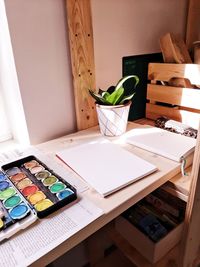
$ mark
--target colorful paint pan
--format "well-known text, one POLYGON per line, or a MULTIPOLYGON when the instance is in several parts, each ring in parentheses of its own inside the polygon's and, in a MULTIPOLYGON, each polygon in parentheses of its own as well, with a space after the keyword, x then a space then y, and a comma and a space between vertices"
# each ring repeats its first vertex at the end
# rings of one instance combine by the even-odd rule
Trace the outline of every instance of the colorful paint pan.
POLYGON ((49 172, 45 170, 39 172, 35 175, 38 180, 41 180, 46 178, 50 176, 51 175, 50 172, 49 172))
POLYGON ((29 196, 28 199, 32 205, 34 205, 40 201, 45 199, 46 197, 46 195, 41 191, 37 191, 37 192, 29 196))
POLYGON ((53 176, 50 176, 46 178, 42 181, 45 186, 50 186, 57 182, 58 180, 55 176, 51 175, 53 176))
POLYGON ((16 184, 17 183, 23 179, 26 178, 26 174, 21 172, 19 173, 18 173, 10 177, 10 178, 12 181, 12 182, 16 184))
POLYGON ((65 189, 66 187, 66 185, 60 182, 58 182, 56 183, 51 186, 50 187, 50 191, 53 193, 57 193, 65 189))
POLYGON ((16 219, 20 219, 25 217, 29 211, 28 207, 24 204, 21 204, 13 208, 9 211, 10 216, 12 217, 10 218, 16 219))
POLYGON ((16 192, 14 188, 10 187, 4 190, 5 191, 0 192, 0 199, 3 200, 4 200, 14 195, 15 195, 16 192))
POLYGON ((21 201, 21 199, 19 195, 15 195, 5 200, 4 203, 5 208, 8 208, 6 209, 12 208, 18 205, 21 201))
POLYGON ((74 193, 71 189, 68 188, 62 191, 57 194, 58 199, 60 199, 60 200, 65 198, 69 196, 74 193))
POLYGON ((4 224, 4 223, 2 219, 0 219, 0 229, 3 228, 4 224))
POLYGON ((32 181, 28 178, 26 178, 22 180, 17 184, 17 188, 21 190, 28 186, 32 184, 32 181))
POLYGON ((4 174, 0 174, 0 182, 4 181, 6 178, 4 174))
POLYGON ((1 181, 3 182, 0 182, 0 191, 2 191, 9 187, 10 183, 9 185, 9 182, 5 181, 1 181))
POLYGON ((38 191, 38 187, 36 185, 32 184, 32 185, 26 187, 22 190, 22 194, 25 196, 29 196, 33 194, 38 191))
POLYGON ((41 201, 36 204, 35 207, 38 212, 42 211, 48 208, 53 205, 53 202, 52 201, 48 199, 45 199, 41 201))
POLYGON ((21 171, 18 167, 14 167, 9 169, 6 171, 6 173, 8 176, 12 176, 16 174, 21 172, 21 171))
POLYGON ((31 160, 31 161, 24 163, 24 166, 25 168, 30 170, 31 169, 36 166, 39 166, 39 163, 35 160, 31 160))
POLYGON ((44 170, 45 168, 42 166, 41 165, 33 167, 30 171, 32 174, 35 174, 44 170))

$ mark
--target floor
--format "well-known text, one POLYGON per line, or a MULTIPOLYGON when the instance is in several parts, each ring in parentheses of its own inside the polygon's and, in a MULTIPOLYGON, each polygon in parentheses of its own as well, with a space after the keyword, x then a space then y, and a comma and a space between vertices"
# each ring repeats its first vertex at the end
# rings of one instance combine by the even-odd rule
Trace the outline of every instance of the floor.
POLYGON ((118 267, 137 267, 132 263, 117 249, 115 250, 100 262, 93 267, 113 267, 111 266, 118 267))

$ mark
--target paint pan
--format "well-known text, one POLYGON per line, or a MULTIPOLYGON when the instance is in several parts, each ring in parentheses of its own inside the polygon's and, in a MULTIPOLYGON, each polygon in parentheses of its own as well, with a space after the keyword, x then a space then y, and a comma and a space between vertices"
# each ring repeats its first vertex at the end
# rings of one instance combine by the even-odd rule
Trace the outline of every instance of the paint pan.
POLYGON ((8 171, 7 169, 6 174, 9 176, 17 175, 16 174, 21 172, 21 170, 17 167, 12 167, 14 168, 10 168, 8 171))
POLYGON ((30 171, 32 174, 37 174, 37 173, 42 171, 46 169, 42 166, 40 165, 38 166, 33 167, 30 171))
POLYGON ((23 204, 19 204, 21 205, 18 205, 13 208, 9 211, 9 213, 11 217, 11 218, 16 219, 21 219, 23 218, 28 214, 29 210, 27 206, 28 205, 23 204))
POLYGON ((16 190, 14 188, 10 187, 8 187, 8 188, 1 192, 0 193, 0 200, 4 200, 10 197, 11 197, 16 194, 16 190))
POLYGON ((50 186, 57 182, 59 180, 54 176, 52 175, 42 180, 43 184, 46 186, 50 186))
POLYGON ((50 185, 50 191, 53 193, 57 193, 65 189, 66 187, 66 185, 60 182, 56 182, 58 183, 54 183, 51 187, 50 185))
POLYGON ((34 205, 38 203, 40 201, 45 199, 46 197, 46 195, 41 191, 37 191, 37 192, 29 196, 28 199, 32 205, 34 205))
POLYGON ((25 168, 30 170, 35 167, 40 165, 39 164, 36 160, 30 160, 32 161, 25 162, 24 165, 25 168))
POLYGON ((1 182, 0 183, 0 191, 2 191, 9 187, 9 182, 7 181, 3 181, 1 182))
POLYGON ((32 184, 33 185, 30 185, 26 187, 22 190, 22 194, 27 197, 28 196, 32 195, 33 194, 39 190, 39 189, 36 185, 32 184))
POLYGON ((14 207, 18 205, 22 201, 20 196, 19 195, 15 195, 11 197, 5 200, 4 200, 3 204, 6 209, 9 209, 14 207))
POLYGON ((17 188, 20 190, 21 190, 28 186, 32 184, 32 181, 28 178, 26 178, 22 180, 17 184, 17 188))
POLYGON ((38 180, 41 180, 46 178, 50 176, 51 174, 49 171, 45 170, 39 172, 35 175, 38 180))
POLYGON ((4 223, 2 219, 0 219, 0 228, 1 230, 4 226, 4 223))
POLYGON ((45 210, 52 206, 53 206, 53 202, 52 201, 48 199, 45 199, 39 202, 35 205, 36 210, 40 212, 45 210))
POLYGON ((4 174, 0 174, 0 182, 4 181, 6 178, 4 174))
POLYGON ((10 176, 11 181, 16 184, 20 181, 24 179, 25 177, 26 179, 26 174, 22 172, 18 173, 14 175, 10 176))
POLYGON ((57 194, 58 199, 60 199, 60 200, 65 198, 73 194, 74 193, 71 189, 67 188, 66 189, 62 191, 57 194))

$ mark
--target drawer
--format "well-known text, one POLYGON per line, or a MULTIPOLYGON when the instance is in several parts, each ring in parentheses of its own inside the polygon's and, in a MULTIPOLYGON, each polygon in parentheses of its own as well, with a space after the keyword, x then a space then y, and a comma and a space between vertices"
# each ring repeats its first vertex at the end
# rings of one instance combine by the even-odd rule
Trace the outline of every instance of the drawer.
POLYGON ((115 228, 135 249, 149 261, 152 263, 154 263, 158 261, 168 252, 180 241, 181 235, 183 228, 183 223, 182 223, 174 229, 168 234, 166 236, 156 243, 152 241, 144 234, 128 221, 128 220, 121 216, 119 216, 115 221, 115 228))
MULTIPOLYGON (((118 232, 142 255, 146 258, 149 262, 154 263, 158 261, 166 254, 180 241, 183 229, 184 210, 179 219, 177 224, 171 229, 166 232, 163 237, 157 238, 159 240, 152 240, 143 230, 139 228, 123 214, 115 219, 115 227, 118 232)), ((185 207, 185 202, 182 203, 180 199, 177 199, 177 202, 181 203, 181 209, 185 207)), ((169 211, 177 215, 173 209, 171 210, 167 205, 166 207, 166 211, 168 207, 169 211)), ((135 204, 132 208, 137 205, 139 204, 135 204)), ((137 220, 134 217, 133 220, 137 220)), ((174 195, 173 197, 172 196, 174 202, 174 195)), ((162 231, 159 232, 162 234, 162 231)), ((168 192, 167 197, 168 199, 168 192)), ((168 202, 172 203, 171 201, 168 202)))

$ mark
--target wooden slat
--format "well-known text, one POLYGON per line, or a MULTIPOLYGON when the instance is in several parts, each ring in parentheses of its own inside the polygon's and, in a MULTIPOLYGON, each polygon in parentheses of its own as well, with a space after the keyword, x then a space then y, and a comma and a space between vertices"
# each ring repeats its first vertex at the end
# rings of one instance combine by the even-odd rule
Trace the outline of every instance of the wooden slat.
POLYGON ((191 184, 191 166, 186 169, 186 173, 188 173, 188 175, 184 176, 180 175, 182 174, 180 173, 175 176, 169 181, 168 180, 167 184, 171 184, 171 187, 175 190, 177 190, 183 194, 187 196, 189 195, 190 188, 191 184))
POLYGON ((200 84, 200 64, 180 64, 154 63, 150 63, 148 69, 148 78, 149 80, 168 81, 172 78, 184 78, 189 79, 192 84, 196 84, 196 85, 200 84))
POLYGON ((187 205, 185 217, 184 227, 184 231, 182 245, 182 252, 181 254, 182 264, 181 266, 185 267, 189 267, 196 266, 200 258, 200 236, 199 232, 200 218, 200 211, 199 213, 200 207, 200 127, 199 125, 198 133, 197 142, 195 150, 193 166, 191 175, 192 179, 190 192, 187 205))
POLYGON ((196 129, 198 128, 198 122, 200 118, 200 114, 188 111, 178 109, 174 108, 157 105, 152 105, 154 104, 147 103, 146 106, 146 118, 153 120, 155 120, 159 117, 161 116, 165 116, 171 119, 179 121, 191 126, 192 127, 196 129))
POLYGON ((166 34, 160 38, 160 45, 164 60, 164 62, 173 63, 192 63, 192 61, 188 51, 186 45, 182 39, 181 36, 173 34, 174 33, 168 33, 166 34))
POLYGON ((187 107, 196 109, 200 109, 200 90, 197 89, 173 87, 169 86, 156 85, 148 84, 147 91, 147 99, 151 100, 170 104, 175 105, 187 107))
POLYGON ((192 43, 195 41, 200 40, 200 27, 199 29, 200 21, 200 1, 198 0, 189 0, 188 16, 187 21, 186 41, 186 44, 189 49, 193 48, 192 47, 192 43))
POLYGON ((74 90, 77 124, 78 130, 85 129, 92 126, 97 125, 97 120, 95 107, 93 99, 88 95, 88 89, 95 89, 95 74, 94 59, 93 36, 92 24, 91 11, 90 0, 66 0, 68 28, 70 45, 71 62, 72 68, 74 90))

